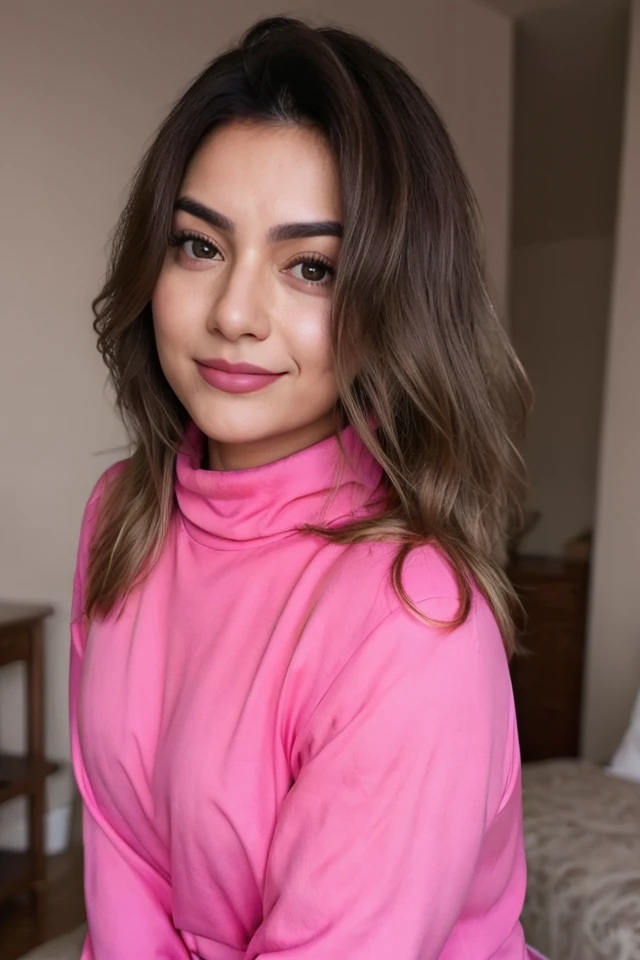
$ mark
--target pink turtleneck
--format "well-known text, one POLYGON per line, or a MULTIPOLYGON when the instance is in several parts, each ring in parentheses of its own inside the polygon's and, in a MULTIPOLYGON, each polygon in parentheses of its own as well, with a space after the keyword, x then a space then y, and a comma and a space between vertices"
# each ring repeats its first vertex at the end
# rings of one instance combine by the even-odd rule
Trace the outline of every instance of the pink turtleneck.
MULTIPOLYGON (((339 523, 372 507, 381 471, 350 429, 342 435, 349 462, 344 462, 335 437, 271 465, 233 473, 199 469, 203 436, 192 426, 177 465, 175 513, 160 560, 118 611, 86 628, 83 607, 88 547, 107 471, 87 504, 81 534, 72 616, 71 705, 74 768, 83 798, 88 933, 83 960, 446 960, 522 960, 527 956, 519 920, 525 885, 517 732, 507 665, 497 627, 484 600, 477 594, 467 623, 452 632, 427 624, 405 611, 388 581, 394 546, 382 542, 345 547, 299 531, 304 523, 339 523)), ((414 551, 405 567, 406 588, 421 611, 435 620, 451 618, 457 608, 457 589, 447 564, 434 548, 414 551)))

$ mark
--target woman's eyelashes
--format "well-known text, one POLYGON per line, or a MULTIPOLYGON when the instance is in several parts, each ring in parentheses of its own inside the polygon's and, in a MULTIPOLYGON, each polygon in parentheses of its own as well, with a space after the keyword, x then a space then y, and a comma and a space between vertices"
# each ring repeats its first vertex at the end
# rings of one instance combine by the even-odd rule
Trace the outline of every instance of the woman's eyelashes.
MULTIPOLYGON (((319 287, 330 285, 333 281, 335 274, 335 267, 329 259, 320 253, 306 253, 297 255, 294 259, 285 265, 284 269, 291 272, 295 279, 308 286, 319 287), (300 268, 298 274, 293 272, 300 268)), ((182 231, 171 234, 168 240, 169 247, 175 248, 182 253, 187 261, 194 262, 216 261, 222 255, 219 247, 208 238, 193 231, 182 231)))
POLYGON ((299 256, 293 261, 286 265, 285 269, 293 271, 300 267, 302 276, 296 276, 301 282, 315 286, 325 286, 330 284, 333 280, 336 271, 329 260, 319 254, 304 254, 299 256))
POLYGON ((220 254, 220 250, 210 239, 191 231, 181 231, 170 236, 168 242, 169 247, 176 248, 185 254, 188 260, 213 260, 216 253, 220 254), (191 246, 191 253, 186 249, 191 246))

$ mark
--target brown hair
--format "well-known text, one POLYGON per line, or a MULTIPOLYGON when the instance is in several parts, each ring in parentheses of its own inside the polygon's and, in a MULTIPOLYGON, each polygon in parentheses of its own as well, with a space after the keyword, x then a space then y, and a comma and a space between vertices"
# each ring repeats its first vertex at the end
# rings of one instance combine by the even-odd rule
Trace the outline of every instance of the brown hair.
POLYGON ((344 233, 333 293, 331 333, 342 423, 351 423, 384 470, 388 499, 378 515, 323 534, 342 543, 393 538, 400 544, 391 577, 401 601, 412 605, 402 585, 402 566, 409 550, 424 543, 435 543, 448 558, 460 588, 460 608, 452 627, 464 621, 470 610, 472 583, 476 583, 494 612, 509 652, 512 648, 511 588, 499 564, 507 533, 519 519, 525 479, 514 439, 529 407, 528 383, 487 295, 476 204, 444 125, 426 96, 402 66, 367 41, 333 26, 315 27, 295 19, 276 17, 256 23, 238 44, 211 62, 174 106, 142 161, 117 228, 105 285, 93 304, 98 344, 116 390, 118 407, 135 446, 127 468, 114 479, 104 499, 90 557, 86 614, 106 614, 160 554, 174 507, 175 460, 189 418, 161 372, 154 339, 150 301, 165 255, 175 201, 186 167, 205 137, 217 126, 234 120, 307 124, 321 132, 335 155, 342 187, 344 233))

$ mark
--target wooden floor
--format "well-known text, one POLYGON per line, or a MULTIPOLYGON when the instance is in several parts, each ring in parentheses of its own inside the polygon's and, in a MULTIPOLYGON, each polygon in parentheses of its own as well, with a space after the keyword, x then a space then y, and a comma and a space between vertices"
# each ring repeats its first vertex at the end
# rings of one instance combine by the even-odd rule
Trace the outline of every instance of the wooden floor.
POLYGON ((0 960, 15 960, 39 944, 68 932, 80 925, 85 918, 82 882, 82 852, 80 847, 73 847, 69 851, 48 860, 47 871, 47 897, 45 927, 39 935, 27 901, 10 901, 0 905, 0 960))

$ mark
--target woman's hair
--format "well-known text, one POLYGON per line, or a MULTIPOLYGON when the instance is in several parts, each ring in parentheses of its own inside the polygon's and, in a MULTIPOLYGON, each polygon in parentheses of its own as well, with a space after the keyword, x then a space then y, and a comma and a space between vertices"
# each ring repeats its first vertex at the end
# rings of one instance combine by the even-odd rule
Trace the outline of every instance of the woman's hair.
POLYGON ((164 543, 175 502, 175 463, 189 417, 162 374, 155 343, 150 302, 165 256, 175 200, 188 163, 208 135, 218 126, 235 121, 305 125, 322 133, 336 160, 342 191, 344 235, 333 288, 331 338, 339 395, 337 425, 351 424, 385 472, 386 500, 378 514, 323 534, 339 543, 391 539, 399 543, 391 579, 402 602, 412 606, 402 582, 402 565, 412 548, 431 542, 447 556, 460 588, 460 606, 453 627, 467 619, 475 583, 493 609, 508 651, 513 650, 512 591, 501 567, 507 535, 520 518, 524 484, 522 464, 514 443, 529 405, 529 385, 487 294, 476 203, 443 122, 420 88, 400 64, 365 40, 334 26, 315 27, 295 19, 276 17, 257 22, 236 45, 210 63, 171 110, 142 161, 116 231, 106 281, 93 306, 99 348, 116 390, 117 404, 133 443, 133 455, 106 491, 90 555, 86 615, 107 614, 156 560, 164 543))

